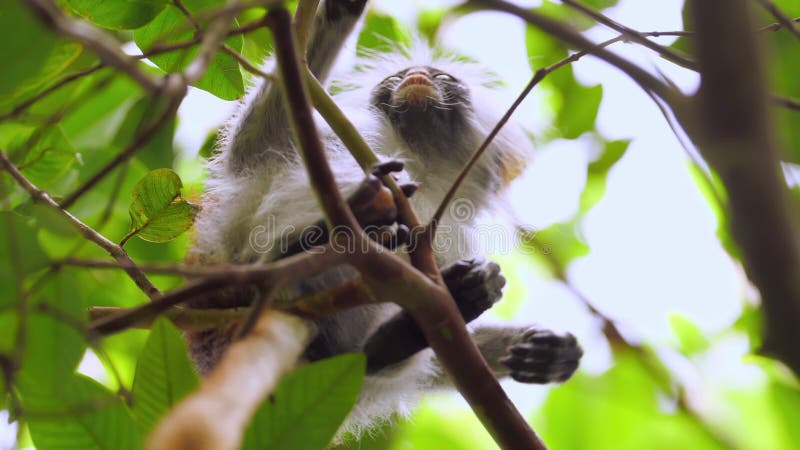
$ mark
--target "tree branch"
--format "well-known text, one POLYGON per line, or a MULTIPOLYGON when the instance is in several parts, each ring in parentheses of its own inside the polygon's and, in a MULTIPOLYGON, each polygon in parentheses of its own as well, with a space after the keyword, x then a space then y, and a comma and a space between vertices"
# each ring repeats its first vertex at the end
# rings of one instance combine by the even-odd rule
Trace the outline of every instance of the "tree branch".
POLYGON ((794 21, 780 10, 775 3, 769 0, 756 0, 762 7, 773 15, 778 21, 781 25, 787 29, 794 35, 800 40, 800 31, 795 26, 794 21))
POLYGON ((123 248, 112 242, 68 212, 52 199, 49 194, 35 186, 21 173, 4 152, 0 149, 0 163, 3 167, 19 185, 29 193, 34 201, 45 205, 55 210, 72 224, 84 238, 94 243, 108 253, 125 268, 126 272, 141 290, 151 299, 159 297, 160 292, 130 258, 123 248))
POLYGON ((594 9, 584 4, 578 0, 562 0, 563 3, 604 25, 622 34, 625 38, 635 42, 649 49, 654 51, 666 59, 680 66, 694 70, 696 70, 696 66, 695 62, 671 49, 655 43, 651 41, 639 32, 617 22, 594 9))
POLYGON ((157 93, 165 87, 165 81, 141 69, 137 60, 122 52, 115 38, 107 33, 78 19, 68 18, 51 0, 28 0, 27 4, 32 10, 47 25, 57 32, 86 46, 99 56, 105 65, 114 67, 127 74, 146 90, 152 93, 157 93))
POLYGON ((574 47, 584 51, 591 51, 593 55, 616 67, 628 76, 641 87, 646 90, 650 90, 661 98, 676 112, 685 104, 686 98, 678 91, 655 77, 643 69, 627 60, 603 48, 596 48, 597 44, 591 42, 570 26, 550 18, 540 13, 517 6, 502 0, 468 0, 465 6, 477 6, 478 8, 505 12, 515 16, 574 47))
POLYGON ((252 331, 242 339, 235 342, 227 349, 219 363, 203 381, 200 387, 171 410, 165 418, 161 420, 149 438, 147 448, 155 450, 189 449, 200 450, 226 450, 239 448, 243 438, 243 434, 252 416, 283 375, 294 367, 307 344, 311 333, 311 325, 302 319, 274 311, 268 311, 260 317, 252 331))
POLYGON ((728 192, 732 235, 742 252, 742 261, 749 277, 761 292, 766 327, 762 351, 784 361, 796 374, 800 374, 800 349, 797 322, 800 317, 800 242, 795 213, 788 200, 789 196, 779 163, 781 152, 767 105, 767 95, 762 52, 752 32, 752 19, 747 0, 707 0, 691 2, 696 28, 696 49, 701 78, 701 86, 693 101, 696 111, 694 115, 695 126, 681 124, 698 144, 704 157, 720 176, 728 192), (721 48, 735 48, 736 52, 722 52, 721 48), (747 62, 748 70, 741 70, 743 60, 747 62))

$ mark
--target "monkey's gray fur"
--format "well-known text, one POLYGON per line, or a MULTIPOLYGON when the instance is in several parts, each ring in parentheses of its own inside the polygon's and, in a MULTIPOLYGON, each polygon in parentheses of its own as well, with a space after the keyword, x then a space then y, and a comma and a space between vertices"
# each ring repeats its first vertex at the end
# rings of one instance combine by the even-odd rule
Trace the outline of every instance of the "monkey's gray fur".
MULTIPOLYGON (((334 98, 382 160, 402 160, 406 170, 397 176, 420 185, 411 202, 423 221, 428 221, 468 158, 475 151, 502 114, 492 109, 492 77, 480 66, 443 55, 424 47, 364 61, 359 69, 337 80, 340 91, 334 98)), ((196 225, 196 240, 187 258, 197 264, 265 262, 279 258, 287 227, 293 227, 290 239, 306 226, 316 223, 321 215, 292 138, 279 86, 260 80, 250 90, 223 132, 216 155, 209 163, 207 189, 196 225)), ((392 319, 402 318, 397 306, 385 303, 352 309, 317 321, 319 335, 306 356, 310 359, 365 349, 376 364, 366 378, 360 398, 344 429, 355 432, 395 414, 406 414, 421 392, 448 384, 430 348, 400 361, 380 358, 389 346, 405 343, 393 342, 392 319)), ((458 199, 473 209, 466 218, 447 213, 441 226, 452 242, 448 247, 435 249, 449 286, 468 321, 498 300, 504 281, 496 265, 482 260, 472 247, 469 233, 475 226, 475 214, 502 202, 502 190, 530 153, 529 140, 514 123, 506 125, 458 192, 458 199)), ((573 337, 532 328, 475 327, 475 341, 498 376, 509 375, 520 381, 542 383, 566 380, 576 368, 581 352, 573 337)), ((324 82, 340 49, 357 22, 366 1, 328 0, 321 5, 309 47, 309 65, 317 77, 324 82)), ((316 121, 340 189, 349 196, 366 176, 332 130, 321 119, 316 121)), ((201 372, 210 369, 230 342, 230 330, 210 330, 189 335, 190 348, 201 372)), ((305 290, 334 285, 352 272, 346 266, 295 288, 305 290)), ((252 303, 258 293, 237 292, 238 299, 223 298, 194 304, 206 308, 252 303)))

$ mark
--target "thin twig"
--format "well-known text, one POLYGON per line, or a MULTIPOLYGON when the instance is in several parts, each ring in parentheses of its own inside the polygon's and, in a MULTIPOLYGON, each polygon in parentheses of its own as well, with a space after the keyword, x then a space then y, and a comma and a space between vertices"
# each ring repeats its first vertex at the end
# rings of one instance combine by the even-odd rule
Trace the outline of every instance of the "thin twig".
POLYGON ((780 106, 790 109, 800 111, 800 99, 772 95, 771 98, 772 102, 780 106))
POLYGON ((466 163, 446 194, 430 221, 428 225, 434 233, 444 213, 463 182, 471 170, 502 128, 508 121, 518 107, 536 85, 550 73, 564 66, 574 62, 598 49, 606 47, 625 38, 625 36, 621 35, 598 44, 594 49, 579 51, 549 66, 537 70, 527 85, 488 135, 480 146, 472 155, 470 160, 466 163))
POLYGON ((624 35, 626 39, 633 41, 656 52, 664 58, 678 65, 691 69, 696 70, 696 66, 695 62, 688 58, 667 47, 652 42, 637 31, 619 23, 577 0, 562 0, 563 3, 604 25, 624 35))
POLYGON ((138 61, 123 52, 117 40, 109 34, 79 19, 74 19, 67 16, 50 0, 28 0, 27 4, 41 19, 44 23, 57 32, 78 42, 92 50, 106 65, 114 67, 128 75, 146 90, 152 93, 160 92, 165 86, 165 81, 158 77, 152 75, 141 68, 138 61))
POLYGON ((775 3, 769 0, 756 0, 759 4, 776 18, 780 24, 788 30, 800 40, 800 30, 795 26, 794 22, 791 18, 781 11, 775 3))
POLYGON ((674 111, 681 110, 686 101, 684 95, 668 84, 658 79, 637 65, 605 49, 595 49, 596 44, 591 42, 570 26, 546 16, 538 12, 520 7, 502 0, 469 0, 466 5, 480 8, 506 12, 519 18, 553 36, 580 50, 595 50, 592 54, 616 67, 632 79, 644 89, 649 89, 664 100, 674 111))
POLYGON ((121 152, 117 154, 114 158, 74 191, 65 198, 61 203, 61 207, 65 209, 71 207, 79 198, 90 190, 101 181, 118 166, 133 157, 148 142, 154 137, 176 112, 180 103, 181 97, 172 100, 161 115, 153 121, 153 123, 141 133, 137 135, 133 142, 121 152))
POLYGON ((113 242, 109 240, 68 212, 52 199, 48 193, 38 188, 25 177, 10 160, 4 151, 0 150, 0 163, 18 184, 29 193, 35 202, 41 203, 53 209, 66 218, 79 232, 85 238, 94 243, 112 256, 116 261, 125 266, 125 270, 137 285, 149 298, 153 299, 160 296, 160 292, 130 258, 124 250, 113 242))

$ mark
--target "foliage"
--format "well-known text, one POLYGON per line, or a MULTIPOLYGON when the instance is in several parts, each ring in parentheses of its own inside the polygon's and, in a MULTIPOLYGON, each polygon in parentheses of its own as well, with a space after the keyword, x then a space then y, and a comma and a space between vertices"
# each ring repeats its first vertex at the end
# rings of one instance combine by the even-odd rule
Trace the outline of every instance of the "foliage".
MULTIPOLYGON (((123 271, 85 269, 56 263, 66 259, 107 260, 108 254, 86 241, 62 216, 35 201, 6 172, 0 175, 0 402, 18 426, 22 443, 41 449, 141 449, 147 433, 166 412, 199 384, 179 332, 169 321, 158 319, 149 331, 129 331, 104 341, 89 341, 84 332, 89 306, 135 306, 148 300, 123 271), (101 360, 101 368, 82 365, 94 354, 101 360)), ((127 161, 112 168, 97 185, 76 199, 69 212, 114 242, 126 242, 125 250, 135 262, 178 263, 190 242, 186 234, 198 209, 176 170, 181 149, 173 145, 176 127, 174 117, 157 124, 155 119, 164 106, 129 78, 108 67, 89 49, 50 32, 27 8, 6 2, 0 6, 0 59, 7 62, 0 69, 0 148, 30 181, 59 201, 68 198, 155 124, 159 130, 127 161), (69 76, 75 80, 39 98, 69 76)), ((738 448, 791 449, 800 437, 800 388, 782 366, 765 358, 736 363, 756 380, 746 386, 703 386, 712 408, 695 408, 703 400, 683 391, 682 381, 647 343, 612 343, 615 365, 602 373, 585 372, 548 394, 531 421, 553 448, 684 448, 701 449, 738 448)), ((569 285, 569 266, 592 251, 580 232, 587 214, 604 199, 609 175, 626 156, 629 141, 605 139, 595 123, 604 95, 602 85, 584 86, 567 65, 546 76, 536 89, 542 92, 553 120, 535 142, 588 139, 600 149, 587 163, 586 180, 574 217, 526 236, 525 245, 536 250, 528 262, 544 269, 553 280, 569 285)), ((263 403, 247 433, 244 448, 324 448, 356 400, 364 374, 363 356, 344 355, 300 368, 285 377, 268 402, 263 403)), ((179 4, 206 26, 210 11, 225 3, 219 0, 116 0, 112 1, 64 0, 61 6, 148 52, 160 46, 191 41, 198 34, 179 4)), ((461 408, 443 410, 429 405, 412 419, 348 445, 352 448, 491 448, 491 440, 461 408)), ((755 351, 762 328, 760 309, 748 305, 726 332, 708 337, 697 325, 676 313, 670 319, 676 342, 667 352, 696 371, 732 339, 743 339, 755 351)), ((800 97, 798 40, 789 32, 772 32, 764 37, 771 53, 769 73, 773 90, 787 97, 800 97)), ((247 77, 235 57, 219 50, 196 87, 227 101, 243 96, 247 77)), ((370 11, 357 43, 367 50, 381 49, 387 41, 407 41, 414 33, 388 14, 370 11)), ((529 27, 524 40, 533 71, 561 61, 572 51, 553 36, 529 27)), ((715 215, 721 242, 734 259, 740 257, 728 231, 727 212, 714 198, 719 180, 694 164, 689 168, 715 215)), ((467 13, 428 5, 417 15, 415 32, 434 42, 448 23, 467 13)), ((781 109, 775 111, 781 139, 787 144, 783 160, 800 165, 800 131, 797 111, 781 109)), ((255 62, 272 46, 270 33, 262 29, 228 37, 224 43, 255 62)), ((197 45, 148 58, 156 67, 139 64, 145 72, 162 74, 184 70, 197 54, 197 45)), ((537 10, 586 30, 594 24, 560 3, 545 0, 537 10)), ((167 292, 183 283, 176 276, 152 276, 157 287, 167 292)), ((232 27, 261 19, 263 11, 255 8, 239 13, 232 27)), ((774 2, 792 17, 800 16, 796 1, 782 0, 774 2)), ((672 47, 691 53, 691 38, 680 38, 672 47)), ((599 10, 616 5, 614 0, 586 1, 599 10)), ((208 158, 214 139, 207 140, 202 156, 208 158)), ((758 23, 774 22, 771 15, 761 14, 758 23)), ((797 187, 793 201, 800 204, 797 187)))

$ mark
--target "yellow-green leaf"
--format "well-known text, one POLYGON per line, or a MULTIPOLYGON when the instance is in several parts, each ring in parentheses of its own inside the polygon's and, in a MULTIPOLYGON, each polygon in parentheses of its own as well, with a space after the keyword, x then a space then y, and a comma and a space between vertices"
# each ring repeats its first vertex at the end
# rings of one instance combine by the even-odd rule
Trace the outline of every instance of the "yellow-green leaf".
POLYGON ((154 242, 167 242, 177 237, 191 227, 199 207, 188 202, 182 197, 180 191, 182 183, 178 175, 170 169, 156 169, 148 174, 134 186, 132 194, 132 203, 130 207, 131 227, 130 231, 122 241, 123 245, 131 236, 137 236, 147 241, 154 242))

